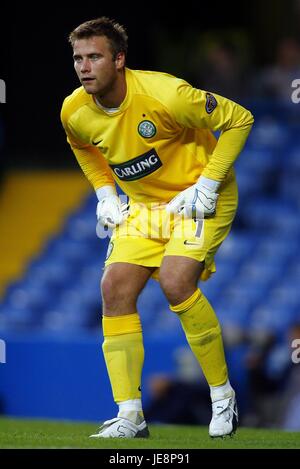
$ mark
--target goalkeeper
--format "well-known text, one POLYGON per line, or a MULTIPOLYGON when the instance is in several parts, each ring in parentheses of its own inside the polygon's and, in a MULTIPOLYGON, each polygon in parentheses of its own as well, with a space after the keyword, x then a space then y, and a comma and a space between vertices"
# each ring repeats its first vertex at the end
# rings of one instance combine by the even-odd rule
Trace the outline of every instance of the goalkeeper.
POLYGON ((199 280, 207 280, 216 269, 214 258, 219 247, 229 233, 237 208, 237 189, 233 165, 244 145, 253 123, 252 114, 236 103, 210 92, 196 89, 183 80, 164 73, 128 69, 125 65, 127 49, 127 35, 125 29, 113 20, 103 17, 80 24, 69 36, 73 50, 74 68, 82 85, 64 100, 61 116, 68 141, 84 173, 94 188, 98 198, 97 215, 98 220, 97 233, 101 237, 101 226, 107 226, 113 229, 101 285, 103 301, 103 351, 114 398, 119 407, 118 416, 106 422, 92 437, 147 437, 149 433, 143 414, 141 396, 141 378, 144 356, 142 329, 137 307, 137 299, 151 276, 158 279, 172 311, 178 317, 189 344, 203 371, 210 389, 213 413, 208 432, 213 437, 221 437, 235 433, 238 417, 235 393, 230 383, 224 353, 220 325, 212 307, 198 286, 199 280), (116 183, 129 198, 129 208, 121 203, 116 191, 116 183), (217 141, 213 131, 221 131, 217 141))

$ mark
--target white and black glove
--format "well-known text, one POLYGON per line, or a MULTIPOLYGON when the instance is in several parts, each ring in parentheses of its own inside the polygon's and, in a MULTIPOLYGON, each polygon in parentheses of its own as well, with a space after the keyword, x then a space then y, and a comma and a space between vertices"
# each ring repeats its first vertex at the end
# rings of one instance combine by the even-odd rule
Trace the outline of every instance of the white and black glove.
POLYGON ((129 213, 129 208, 128 204, 121 202, 119 197, 112 186, 104 186, 99 189, 95 190, 99 201, 97 205, 96 213, 97 219, 96 233, 98 237, 102 237, 100 235, 103 230, 103 227, 108 227, 106 228, 112 229, 119 225, 128 217, 129 213))
POLYGON ((181 192, 176 196, 167 204, 166 209, 169 213, 180 214, 185 217, 197 220, 214 216, 216 211, 216 205, 218 197, 218 193, 216 192, 219 188, 220 182, 201 176, 195 184, 181 192))

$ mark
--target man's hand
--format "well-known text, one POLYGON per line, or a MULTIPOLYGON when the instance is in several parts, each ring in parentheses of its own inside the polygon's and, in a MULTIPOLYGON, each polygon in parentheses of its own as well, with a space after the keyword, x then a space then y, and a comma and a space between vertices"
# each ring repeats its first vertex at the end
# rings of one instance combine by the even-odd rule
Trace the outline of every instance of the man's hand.
POLYGON ((96 216, 97 214, 97 222, 96 233, 101 232, 101 227, 102 226, 112 229, 123 222, 129 215, 129 211, 128 204, 121 204, 120 198, 118 196, 115 192, 112 186, 104 186, 96 191, 99 201, 97 205, 96 216))
POLYGON ((109 228, 113 228, 117 225, 121 224, 126 217, 127 219, 128 213, 128 204, 121 204, 119 197, 116 195, 111 195, 104 198, 98 202, 96 211, 97 217, 98 222, 105 226, 109 228))
POLYGON ((221 183, 201 176, 196 184, 195 184, 181 192, 170 201, 166 208, 169 213, 181 214, 185 217, 197 220, 214 216, 215 214, 218 195, 216 191, 221 183))

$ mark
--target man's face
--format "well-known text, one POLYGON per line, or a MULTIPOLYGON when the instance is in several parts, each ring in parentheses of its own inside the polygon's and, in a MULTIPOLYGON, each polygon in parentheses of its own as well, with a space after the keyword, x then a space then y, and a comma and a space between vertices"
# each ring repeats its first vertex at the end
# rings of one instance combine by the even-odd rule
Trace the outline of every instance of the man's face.
POLYGON ((124 67, 124 53, 119 53, 114 61, 108 39, 104 36, 94 36, 90 38, 76 40, 73 46, 73 50, 74 66, 79 79, 88 94, 95 94, 101 97, 108 93, 112 88, 117 78, 118 72, 120 70, 124 67))

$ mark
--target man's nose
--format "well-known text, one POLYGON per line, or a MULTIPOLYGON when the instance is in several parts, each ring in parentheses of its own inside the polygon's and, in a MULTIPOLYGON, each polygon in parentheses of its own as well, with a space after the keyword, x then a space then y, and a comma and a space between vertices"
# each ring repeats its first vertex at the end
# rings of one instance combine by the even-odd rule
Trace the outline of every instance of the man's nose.
POLYGON ((81 63, 81 67, 80 69, 81 73, 85 73, 90 71, 91 69, 90 63, 89 59, 85 58, 87 59, 83 59, 81 63))

